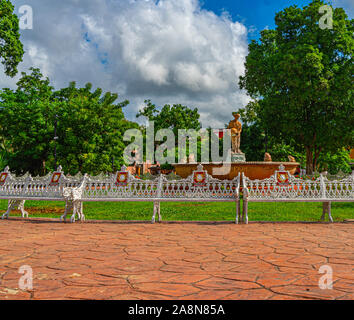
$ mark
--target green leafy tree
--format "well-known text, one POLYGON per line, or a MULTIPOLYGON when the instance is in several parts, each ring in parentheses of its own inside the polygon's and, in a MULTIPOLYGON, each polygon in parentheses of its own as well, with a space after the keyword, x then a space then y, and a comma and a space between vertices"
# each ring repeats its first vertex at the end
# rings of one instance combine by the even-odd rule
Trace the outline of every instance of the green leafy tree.
POLYGON ((117 170, 123 162, 122 156, 125 146, 123 139, 124 132, 128 129, 139 125, 126 120, 122 110, 129 102, 127 101, 116 103, 118 95, 107 92, 103 94, 101 88, 91 92, 92 87, 89 83, 83 88, 76 88, 75 83, 71 83, 68 87, 55 92, 48 78, 44 78, 39 69, 31 68, 31 74, 23 73, 16 90, 4 89, 0 91, 0 134, 4 148, 5 158, 11 169, 19 173, 30 172, 34 174, 43 174, 54 168, 56 150, 57 164, 61 164, 66 172, 74 174, 79 171, 94 174, 104 171, 112 171, 112 166, 117 170), (54 140, 55 129, 59 140, 54 140))
POLYGON ((126 101, 115 103, 119 95, 108 92, 102 95, 102 89, 99 88, 92 92, 92 85, 88 83, 84 88, 77 88, 73 81, 69 87, 61 90, 54 93, 55 98, 58 102, 56 111, 57 119, 57 124, 58 146, 57 151, 59 163, 69 172, 74 173, 79 171, 97 174, 100 172, 112 171, 112 160, 114 169, 119 168, 123 163, 122 155, 126 145, 123 139, 124 133, 127 129, 134 128, 138 128, 138 125, 126 120, 122 109, 130 103, 126 101))
POLYGON ((197 108, 191 109, 186 106, 179 104, 175 104, 172 106, 167 104, 159 111, 157 107, 149 100, 145 100, 146 106, 141 110, 137 113, 137 118, 144 116, 150 121, 154 121, 155 130, 165 129, 167 128, 172 129, 176 137, 178 137, 178 129, 193 129, 198 130, 201 128, 201 124, 199 121, 200 116, 197 108))
POLYGON ((241 135, 241 147, 242 151, 246 154, 248 161, 263 161, 265 151, 268 152, 269 143, 267 134, 261 119, 260 119, 258 115, 259 111, 259 106, 258 102, 250 101, 246 108, 242 108, 238 111, 241 117, 243 123, 243 127, 241 135))
MULTIPOLYGON (((183 105, 179 104, 175 104, 172 106, 167 104, 160 110, 149 100, 145 100, 146 106, 141 110, 140 110, 136 116, 138 118, 144 116, 150 121, 154 122, 155 135, 158 130, 163 129, 172 129, 175 137, 175 150, 176 158, 178 158, 178 130, 183 129, 194 129, 197 131, 201 129, 200 116, 197 108, 193 109, 183 105)), ((188 146, 188 140, 187 142, 187 150, 186 154, 189 155, 188 146)), ((198 150, 200 150, 200 143, 198 140, 198 150)), ((158 143, 155 143, 155 150, 158 146, 158 143)), ((201 157, 200 155, 196 155, 196 159, 201 157)), ((146 137, 145 127, 144 130, 144 136, 146 137)))
POLYGON ((246 155, 248 161, 263 161, 265 151, 265 147, 266 143, 264 130, 258 123, 254 123, 250 125, 246 123, 244 123, 241 135, 241 148, 242 152, 246 155))
POLYGON ((12 77, 17 74, 17 66, 22 60, 24 52, 22 44, 20 40, 19 26, 19 22, 18 18, 14 13, 14 7, 9 0, 1 0, 0 3, 0 61, 4 66, 5 70, 5 74, 12 77))
POLYGON ((3 144, 5 151, 5 156, 12 169, 19 173, 23 173, 27 171, 37 174, 42 174, 45 172, 46 162, 51 152, 51 146, 53 135, 53 126, 51 110, 52 104, 51 97, 53 88, 50 86, 48 78, 44 79, 39 69, 31 68, 31 74, 22 73, 22 77, 17 84, 17 89, 14 91, 5 88, 0 93, 0 134, 3 140, 3 144))
POLYGON ((246 70, 245 75, 240 77, 239 86, 245 89, 259 107, 257 111, 257 115, 271 136, 280 136, 288 143, 293 142, 306 152, 306 165, 307 171, 310 175, 317 166, 318 159, 322 152, 329 152, 334 153, 343 147, 354 145, 354 116, 353 93, 353 65, 352 58, 354 47, 353 33, 354 29, 354 20, 349 20, 344 10, 340 8, 333 10, 333 28, 321 30, 319 23, 321 16, 318 9, 326 3, 321 0, 315 0, 302 9, 292 5, 275 15, 276 30, 262 30, 260 41, 252 41, 249 47, 249 52, 245 65, 246 70))
POLYGON ((288 156, 291 155, 303 166, 305 166, 304 156, 304 152, 296 146, 295 142, 288 139, 288 142, 281 134, 275 135, 270 134, 266 124, 262 120, 259 116, 259 110, 260 106, 258 102, 251 101, 246 107, 239 110, 243 121, 243 129, 241 138, 242 144, 242 151, 246 154, 249 161, 263 161, 265 152, 270 153, 273 161, 283 161, 281 162, 289 161, 288 156))
POLYGON ((341 171, 344 173, 351 173, 350 158, 349 153, 350 155, 350 152, 344 148, 334 153, 322 153, 319 158, 318 163, 318 168, 316 168, 317 173, 318 172, 327 171, 331 174, 336 174, 341 171))

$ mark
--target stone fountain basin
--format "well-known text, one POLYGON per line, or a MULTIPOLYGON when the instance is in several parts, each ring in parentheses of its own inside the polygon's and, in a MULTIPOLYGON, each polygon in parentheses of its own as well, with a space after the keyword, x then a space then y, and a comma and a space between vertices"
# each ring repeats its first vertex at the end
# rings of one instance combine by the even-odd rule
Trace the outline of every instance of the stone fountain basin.
MULTIPOLYGON (((286 170, 290 172, 293 176, 295 174, 296 170, 300 165, 300 163, 294 162, 241 162, 237 163, 202 163, 204 170, 207 170, 208 174, 218 179, 223 180, 231 180, 238 176, 240 172, 242 177, 242 172, 249 178, 253 180, 258 179, 262 180, 270 177, 278 170, 280 165, 283 164, 286 170)), ((183 178, 187 178, 189 176, 197 169, 198 163, 188 163, 184 164, 173 164, 175 169, 175 173, 179 176, 183 178)))

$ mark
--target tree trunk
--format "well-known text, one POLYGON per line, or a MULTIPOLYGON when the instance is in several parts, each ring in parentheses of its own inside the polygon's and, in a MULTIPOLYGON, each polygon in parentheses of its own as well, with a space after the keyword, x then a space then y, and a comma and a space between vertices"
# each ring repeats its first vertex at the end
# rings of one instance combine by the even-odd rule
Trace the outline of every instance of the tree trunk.
POLYGON ((313 166, 315 171, 317 171, 315 172, 319 171, 318 164, 318 159, 322 149, 321 147, 318 147, 318 150, 315 150, 314 161, 313 159, 314 166, 313 166))
POLYGON ((311 175, 312 175, 314 171, 313 162, 313 152, 312 147, 306 147, 306 174, 311 175))
POLYGON ((46 161, 44 160, 42 160, 42 175, 45 175, 46 173, 46 161))

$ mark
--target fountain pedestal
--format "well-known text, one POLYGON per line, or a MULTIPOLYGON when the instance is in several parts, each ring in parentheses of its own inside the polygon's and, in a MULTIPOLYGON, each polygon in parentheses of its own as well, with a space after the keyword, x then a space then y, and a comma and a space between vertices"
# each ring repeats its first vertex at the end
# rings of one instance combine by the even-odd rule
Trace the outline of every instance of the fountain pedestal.
MULTIPOLYGON (((201 163, 206 171, 207 170, 208 174, 214 177, 223 180, 231 180, 236 177, 239 173, 243 173, 252 180, 257 179, 263 179, 268 178, 274 174, 281 164, 285 166, 285 170, 289 171, 293 175, 296 173, 297 169, 300 165, 300 163, 294 162, 239 162, 235 163, 201 163)), ((197 168, 198 163, 193 163, 179 164, 177 163, 173 165, 175 169, 175 173, 182 178, 186 178, 192 174, 197 168)))
POLYGON ((231 163, 246 162, 246 158, 244 153, 236 153, 232 152, 231 155, 231 163))
MULTIPOLYGON (((262 180, 268 178, 274 174, 281 164, 284 165, 285 169, 290 172, 290 174, 294 175, 300 165, 294 159, 290 162, 272 162, 270 155, 266 162, 246 162, 245 154, 241 152, 240 145, 241 141, 242 125, 239 120, 240 114, 233 112, 234 119, 229 124, 227 128, 230 130, 231 140, 231 158, 228 157, 227 162, 211 163, 201 163, 210 176, 222 180, 231 180, 243 173, 244 175, 253 180, 257 179, 262 180)), ((193 156, 189 161, 189 163, 177 163, 173 164, 175 172, 179 177, 186 178, 192 174, 197 169, 198 163, 195 162, 195 158, 193 156)))

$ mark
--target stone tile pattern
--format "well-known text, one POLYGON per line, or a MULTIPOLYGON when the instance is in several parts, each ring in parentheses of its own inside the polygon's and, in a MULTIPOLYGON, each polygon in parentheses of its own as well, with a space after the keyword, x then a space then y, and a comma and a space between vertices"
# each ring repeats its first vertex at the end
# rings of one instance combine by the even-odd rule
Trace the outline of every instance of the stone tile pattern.
POLYGON ((223 299, 239 300, 246 299, 354 299, 354 224, 348 223, 323 224, 277 223, 253 223, 249 225, 239 225, 223 223, 165 223, 152 225, 148 223, 60 223, 56 220, 38 219, 21 220, 13 218, 0 222, 0 299, 147 299, 151 300, 206 299, 210 300, 223 299), (20 275, 17 271, 21 265, 30 265, 33 270, 33 289, 29 291, 20 290, 18 282, 20 275), (321 275, 318 268, 323 265, 330 265, 333 269, 333 289, 320 290, 318 284, 321 275))

